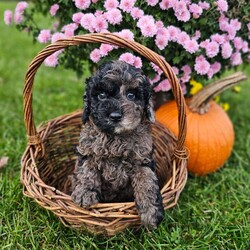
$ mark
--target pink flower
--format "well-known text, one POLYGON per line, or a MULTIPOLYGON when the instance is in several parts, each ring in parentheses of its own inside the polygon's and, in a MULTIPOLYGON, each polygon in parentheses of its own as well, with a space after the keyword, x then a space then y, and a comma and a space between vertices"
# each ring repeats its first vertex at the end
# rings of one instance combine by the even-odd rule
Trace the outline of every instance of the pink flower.
POLYGON ((164 27, 164 23, 161 21, 156 21, 155 24, 158 30, 157 32, 160 30, 158 29, 163 29, 164 27))
POLYGON ((171 88, 171 87, 170 83, 168 79, 165 79, 161 81, 154 89, 155 92, 163 91, 165 92, 170 90, 171 88))
POLYGON ((58 51, 47 57, 44 61, 45 66, 52 67, 53 67, 57 66, 58 62, 58 58, 59 54, 63 51, 61 50, 59 51, 58 51))
POLYGON ((234 46, 237 51, 241 50, 243 46, 243 41, 241 37, 235 37, 233 41, 234 46))
POLYGON ((159 4, 161 9, 164 10, 166 10, 170 8, 170 4, 171 0, 162 0, 160 4, 159 4))
POLYGON ((176 42, 178 38, 179 33, 180 35, 181 30, 178 28, 174 26, 171 25, 167 27, 167 28, 169 35, 169 40, 172 41, 176 42))
POLYGON ((218 0, 216 3, 219 11, 223 12, 227 12, 228 10, 228 4, 226 0, 218 0))
POLYGON ((188 40, 184 43, 184 47, 186 50, 187 51, 191 54, 192 54, 198 51, 199 47, 199 46, 196 40, 194 39, 190 39, 188 40))
POLYGON ((247 53, 249 51, 248 42, 244 41, 243 42, 242 51, 243 53, 247 53))
POLYGON ((198 30, 196 30, 194 35, 193 38, 193 39, 197 40, 200 39, 201 35, 201 32, 198 30))
POLYGON ((132 41, 134 40, 134 35, 129 29, 125 29, 119 32, 118 33, 119 36, 125 39, 132 41))
POLYGON ((217 62, 214 63, 210 65, 212 66, 210 68, 213 70, 214 74, 218 73, 221 69, 221 63, 217 62))
POLYGON ((205 49, 208 45, 210 41, 208 40, 210 39, 206 39, 206 40, 201 42, 200 45, 200 47, 205 49))
POLYGON ((122 15, 120 10, 116 9, 113 9, 109 10, 109 11, 105 13, 105 16, 107 20, 109 23, 114 25, 116 24, 120 24, 122 21, 122 15))
POLYGON ((119 58, 120 61, 123 61, 131 65, 133 65, 135 60, 134 55, 128 52, 121 54, 119 58))
POLYGON ((176 14, 177 13, 182 13, 182 12, 187 10, 187 5, 185 1, 181 0, 177 1, 175 1, 174 5, 173 3, 173 8, 176 14))
POLYGON ((183 74, 190 75, 192 71, 190 66, 189 65, 185 65, 180 69, 185 73, 183 74))
POLYGON ((58 63, 58 59, 57 55, 53 54, 51 56, 47 57, 44 61, 45 66, 51 67, 55 67, 58 63))
POLYGON ((196 18, 197 18, 201 15, 203 11, 201 7, 197 4, 193 4, 189 5, 189 10, 192 14, 193 12, 193 17, 196 18))
POLYGON ((132 17, 134 20, 137 19, 141 18, 144 14, 143 10, 142 10, 137 7, 133 7, 130 13, 132 17))
POLYGON ((141 32, 143 36, 148 37, 152 37, 156 34, 157 30, 157 29, 154 23, 148 23, 148 24, 141 27, 141 32))
POLYGON ((78 13, 73 14, 72 19, 72 21, 78 24, 82 23, 81 22, 81 20, 84 15, 84 14, 80 12, 78 13))
POLYGON ((166 39, 169 39, 169 33, 167 28, 163 27, 162 28, 158 28, 157 32, 157 36, 158 35, 166 37, 166 39))
POLYGON ((103 13, 105 13, 101 10, 96 10, 94 14, 96 16, 94 17, 103 16, 103 13))
POLYGON ((222 44, 225 42, 225 39, 223 35, 215 34, 211 36, 211 40, 215 42, 216 42, 221 45, 222 44))
POLYGON ((197 73, 201 75, 203 75, 207 74, 210 68, 210 64, 209 63, 205 58, 205 57, 201 55, 197 57, 196 58, 194 67, 197 73))
POLYGON ((138 20, 137 25, 137 27, 141 28, 141 27, 150 23, 154 23, 155 21, 153 17, 153 16, 150 15, 146 15, 142 17, 138 20))
POLYGON ((15 10, 14 16, 14 20, 15 24, 20 24, 23 20, 23 14, 16 11, 15 10))
POLYGON ((91 13, 86 13, 88 14, 84 14, 81 19, 80 23, 83 28, 91 32, 94 32, 94 23, 96 19, 96 17, 91 13))
POLYGON ((160 76, 161 75, 157 74, 153 77, 155 78, 150 79, 152 78, 149 78, 149 81, 151 85, 159 81, 160 80, 160 76))
POLYGON ((237 31, 239 31, 241 28, 241 22, 238 21, 238 19, 234 19, 230 20, 230 26, 231 26, 237 31))
POLYGON ((201 0, 198 4, 202 9, 207 10, 210 8, 210 4, 204 1, 202 2, 201 0))
POLYGON ((225 42, 221 47, 222 49, 221 53, 223 58, 226 59, 230 58, 232 54, 233 50, 229 42, 225 42))
POLYGON ((229 19, 222 15, 221 16, 219 19, 219 26, 221 31, 227 31, 227 30, 229 26, 229 21, 228 23, 229 19))
POLYGON ((183 83, 181 83, 181 87, 183 95, 187 94, 187 88, 185 84, 183 83))
POLYGON ((190 18, 191 17, 190 13, 187 8, 187 6, 185 2, 186 1, 181 0, 179 2, 178 0, 174 6, 175 15, 179 21, 187 22, 190 18))
POLYGON ((59 5, 57 4, 55 4, 50 7, 50 12, 51 16, 55 16, 57 11, 58 11, 59 7, 59 5))
POLYGON ((184 31, 180 32, 177 36, 177 43, 181 44, 179 45, 184 45, 186 42, 190 40, 190 38, 188 34, 185 32, 184 31))
POLYGON ((37 38, 37 40, 41 43, 47 43, 51 38, 51 32, 52 31, 48 30, 44 29, 46 30, 41 30, 37 38))
POLYGON ((168 44, 168 38, 166 36, 162 35, 157 35, 155 41, 155 43, 160 50, 163 50, 168 44))
POLYGON ((65 35, 63 33, 57 32, 55 33, 51 36, 51 42, 53 43, 57 41, 58 40, 65 38, 65 35))
POLYGON ((119 2, 116 0, 106 0, 104 3, 104 8, 107 10, 115 9, 119 6, 119 2))
POLYGON ((28 3, 24 1, 21 1, 17 3, 15 10, 15 12, 17 12, 21 14, 23 14, 24 10, 28 7, 29 4, 28 3))
MULTIPOLYGON (((179 2, 179 0, 172 0, 170 1, 169 2, 169 7, 175 9, 173 8, 177 8, 176 7, 179 2)), ((190 0, 182 0, 182 2, 185 2, 186 6, 190 4, 190 0)))
POLYGON ((189 11, 188 10, 184 10, 186 11, 176 13, 175 15, 179 21, 181 21, 186 22, 190 20, 191 16, 189 11))
POLYGON ((212 58, 216 56, 219 52, 219 47, 218 43, 214 42, 214 41, 210 42, 209 42, 206 47, 205 49, 206 51, 206 55, 210 58, 212 58))
POLYGON ((100 51, 99 49, 94 49, 90 54, 90 59, 95 63, 97 63, 100 59, 101 58, 100 51))
POLYGON ((234 52, 236 53, 233 53, 230 59, 231 60, 231 64, 235 66, 237 66, 243 63, 241 55, 242 54, 238 52, 234 52))
POLYGON ((137 25, 140 29, 143 36, 148 37, 153 37, 157 32, 157 28, 155 24, 155 21, 153 17, 148 15, 146 15, 139 19, 139 22, 138 20, 137 25))
POLYGON ((158 0, 146 0, 147 4, 150 6, 154 6, 160 1, 158 0))
POLYGON ((174 71, 175 75, 178 75, 179 73, 179 69, 177 67, 173 66, 172 69, 174 71))
POLYGON ((190 74, 183 74, 183 75, 180 79, 181 83, 185 83, 189 82, 191 78, 190 74))
POLYGON ((211 63, 210 68, 207 74, 209 79, 211 79, 215 74, 219 72, 221 68, 221 64, 218 62, 216 62, 212 64, 211 63))
POLYGON ((74 36, 74 33, 77 28, 78 28, 78 24, 75 23, 71 23, 62 27, 62 31, 63 31, 66 37, 74 36))
POLYGON ((78 9, 85 10, 88 8, 89 8, 90 4, 91 4, 91 0, 75 0, 75 5, 78 9))
POLYGON ((142 68, 142 61, 140 57, 136 56, 134 58, 134 62, 133 66, 137 68, 142 68))
POLYGON ((212 69, 211 70, 211 66, 207 74, 209 80, 210 79, 213 77, 214 73, 212 69))
POLYGON ((154 70, 157 74, 161 75, 163 72, 161 68, 155 64, 151 62, 150 64, 154 70))
POLYGON ((9 10, 6 10, 4 13, 4 21, 6 25, 10 25, 12 22, 12 20, 13 12, 9 10))
POLYGON ((106 31, 108 27, 108 23, 107 22, 103 16, 98 16, 97 18, 96 16, 95 23, 94 21, 93 26, 96 32, 102 32, 106 31))
POLYGON ((113 50, 114 47, 112 45, 108 44, 101 44, 100 49, 100 53, 101 57, 106 56, 107 56, 109 52, 113 50))
POLYGON ((136 1, 137 0, 121 0, 120 5, 119 4, 120 9, 124 10, 123 11, 128 13, 131 12, 132 8, 133 8, 136 1))
POLYGON ((228 34, 228 38, 231 40, 233 40, 236 35, 236 29, 231 25, 229 25, 227 29, 228 34))

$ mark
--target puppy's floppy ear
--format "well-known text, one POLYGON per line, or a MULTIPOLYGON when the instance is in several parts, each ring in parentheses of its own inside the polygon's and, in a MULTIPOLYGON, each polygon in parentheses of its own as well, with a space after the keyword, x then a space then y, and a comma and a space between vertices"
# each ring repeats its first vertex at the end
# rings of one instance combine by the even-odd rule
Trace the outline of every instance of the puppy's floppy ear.
POLYGON ((112 68, 112 63, 114 62, 110 61, 112 62, 108 62, 101 65, 94 75, 87 79, 86 82, 86 88, 85 93, 83 97, 84 106, 84 110, 82 119, 83 123, 86 123, 89 119, 90 114, 91 116, 91 93, 93 89, 93 88, 96 84, 96 83, 100 82, 103 76, 108 70, 112 68))
POLYGON ((84 107, 83 113, 82 120, 84 124, 89 120, 89 118, 91 111, 90 94, 91 78, 90 78, 86 80, 86 88, 85 93, 83 97, 84 107))
POLYGON ((153 104, 152 100, 150 100, 148 106, 147 104, 146 112, 146 116, 150 122, 153 122, 151 123, 155 122, 155 117, 154 113, 153 104))
POLYGON ((152 96, 152 90, 150 84, 148 80, 144 75, 143 78, 143 89, 144 95, 145 105, 144 109, 146 117, 150 122, 155 122, 155 118, 154 113, 153 104, 151 96, 152 96))

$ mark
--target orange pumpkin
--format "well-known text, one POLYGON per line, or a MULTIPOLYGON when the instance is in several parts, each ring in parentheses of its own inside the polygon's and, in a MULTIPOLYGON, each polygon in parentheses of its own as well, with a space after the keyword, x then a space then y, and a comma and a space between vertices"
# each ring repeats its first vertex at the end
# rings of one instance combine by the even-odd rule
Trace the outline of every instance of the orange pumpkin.
MULTIPOLYGON (((197 113, 193 113, 187 106, 187 125, 186 146, 190 151, 190 156, 188 162, 188 170, 192 173, 198 175, 204 175, 215 171, 225 163, 231 153, 234 142, 234 133, 233 126, 229 118, 223 109, 219 105, 214 102, 210 102, 210 110, 205 114, 201 115, 197 113)), ((160 107, 156 112, 156 119, 171 130, 176 135, 178 135, 178 129, 177 118, 178 112, 175 101, 171 101, 160 107)))
MULTIPOLYGON (((230 78, 228 83, 217 81, 215 85, 207 86, 196 94, 190 99, 186 99, 187 107, 186 114, 187 112, 187 125, 186 146, 190 151, 190 155, 187 168, 190 172, 196 175, 205 175, 214 172, 224 164, 230 155, 234 144, 234 132, 232 123, 227 114, 218 104, 213 101, 208 101, 207 105, 204 100, 206 101, 223 89, 223 90, 228 86, 232 86, 232 77, 230 78)), ((170 129, 176 136, 178 133, 178 121, 177 117, 178 113, 175 101, 170 101, 160 107, 156 112, 156 120, 158 121, 170 129)), ((237 77, 237 82, 245 78, 244 74, 240 79, 238 74, 237 77)))

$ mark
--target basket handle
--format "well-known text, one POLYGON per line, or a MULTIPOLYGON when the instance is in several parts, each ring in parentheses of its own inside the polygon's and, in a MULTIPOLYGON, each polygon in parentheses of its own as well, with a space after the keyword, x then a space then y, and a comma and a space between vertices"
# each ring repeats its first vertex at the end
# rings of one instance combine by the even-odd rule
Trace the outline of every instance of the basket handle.
POLYGON ((80 35, 59 40, 54 43, 47 46, 34 58, 28 68, 25 78, 25 84, 23 92, 24 112, 24 120, 29 144, 40 148, 42 145, 42 141, 36 129, 32 109, 32 89, 36 72, 45 59, 56 51, 66 48, 66 47, 78 45, 86 43, 104 43, 130 49, 146 58, 161 68, 171 85, 174 97, 177 104, 178 112, 178 124, 179 128, 178 139, 174 155, 178 158, 182 158, 186 156, 186 151, 184 145, 186 134, 186 109, 184 98, 177 78, 169 64, 164 59, 164 58, 148 48, 136 42, 121 38, 117 35, 110 33, 95 33, 91 34, 80 35))

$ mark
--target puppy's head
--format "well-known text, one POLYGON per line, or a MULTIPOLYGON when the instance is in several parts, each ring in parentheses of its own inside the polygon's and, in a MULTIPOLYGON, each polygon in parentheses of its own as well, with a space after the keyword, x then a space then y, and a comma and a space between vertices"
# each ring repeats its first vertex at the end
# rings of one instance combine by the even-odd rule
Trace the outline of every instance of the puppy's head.
POLYGON ((97 71, 95 75, 91 77, 87 80, 86 93, 84 97, 85 104, 83 120, 84 123, 91 117, 95 125, 103 132, 118 134, 135 129, 140 123, 147 120, 153 122, 154 120, 154 116, 151 98, 151 90, 149 82, 140 70, 124 62, 118 61, 112 61, 102 65, 97 71))

